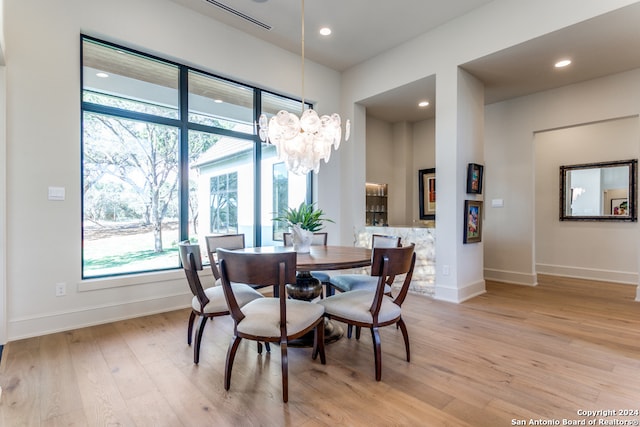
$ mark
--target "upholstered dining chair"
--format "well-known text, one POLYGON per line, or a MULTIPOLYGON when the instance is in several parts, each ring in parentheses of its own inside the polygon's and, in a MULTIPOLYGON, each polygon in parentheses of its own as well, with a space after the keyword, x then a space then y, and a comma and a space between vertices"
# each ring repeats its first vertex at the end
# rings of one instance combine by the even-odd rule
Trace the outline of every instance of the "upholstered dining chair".
POLYGON ((288 344, 290 340, 298 338, 313 330, 314 338, 312 358, 316 359, 319 353, 322 365, 326 363, 324 348, 324 328, 323 307, 317 304, 301 300, 287 299, 285 284, 296 282, 296 252, 257 253, 239 252, 218 249, 218 258, 221 275, 222 285, 231 316, 234 321, 234 332, 228 349, 225 370, 225 390, 230 390, 231 374, 237 349, 242 339, 279 343, 281 351, 282 393, 284 403, 288 401, 288 344), (280 288, 279 297, 256 299, 241 307, 238 303, 238 297, 231 283, 238 282, 256 285, 276 285, 280 288))
MULTIPOLYGON (((208 319, 229 314, 222 286, 215 286, 204 289, 197 272, 202 270, 202 263, 199 245, 183 241, 179 246, 180 259, 191 291, 193 295, 190 315, 188 323, 188 345, 192 344, 194 322, 196 317, 201 316, 200 324, 196 332, 194 351, 194 363, 198 365, 202 336, 208 319)), ((237 304, 243 305, 252 300, 263 297, 263 295, 248 285, 234 284, 234 291, 237 295, 237 304)), ((257 351, 261 352, 261 343, 259 343, 257 351)))
MULTIPOLYGON (((311 275, 320 281, 322 284, 326 294, 331 295, 333 290, 329 282, 330 278, 329 274, 323 272, 315 271, 310 271, 311 275)), ((326 246, 328 238, 328 232, 314 232, 312 240, 311 245, 320 246, 326 246)), ((293 242, 292 233, 288 232, 283 232, 283 238, 284 246, 293 246, 293 242)), ((321 298, 324 298, 323 294, 320 294, 321 298)))
MULTIPOLYGON (((241 233, 237 234, 215 235, 205 236, 208 255, 212 272, 216 280, 216 285, 220 285, 220 273, 218 268, 217 253, 217 249, 220 248, 231 250, 245 248, 245 235, 241 233)), ((278 291, 275 286, 273 290, 275 297, 278 291)), ((265 286, 254 285, 253 288, 257 289, 265 286)))
POLYGON ((235 249, 241 249, 245 247, 245 235, 241 233, 239 234, 211 235, 205 236, 206 246, 212 272, 216 281, 216 285, 220 284, 220 273, 217 264, 217 254, 216 252, 218 248, 235 249))
POLYGON ((381 355, 381 343, 378 328, 386 326, 396 324, 402 332, 405 344, 406 360, 410 363, 410 347, 407 329, 402 316, 401 306, 406 297, 411 280, 415 263, 415 244, 403 247, 374 247, 371 270, 372 277, 376 277, 378 281, 375 291, 363 289, 340 293, 317 302, 325 308, 325 317, 346 323, 358 327, 365 327, 371 329, 374 353, 376 381, 380 381, 382 368, 381 355), (406 274, 405 279, 397 295, 394 299, 385 293, 385 287, 387 280, 391 277, 402 274, 406 274))
MULTIPOLYGON (((331 277, 329 281, 332 287, 342 292, 346 292, 359 289, 375 290, 378 281, 376 277, 371 276, 367 274, 341 274, 331 277)), ((385 247, 397 247, 401 246, 401 238, 397 236, 392 236, 373 234, 372 237, 372 248, 385 247)), ((391 288, 394 278, 390 277, 388 282, 385 286, 385 293, 391 295, 391 288)))
MULTIPOLYGON (((363 289, 373 291, 376 289, 378 281, 377 277, 362 273, 360 274, 343 274, 330 277, 329 282, 329 288, 334 288, 342 292, 348 292, 354 290, 363 289)), ((372 234, 372 248, 381 247, 401 247, 401 238, 397 236, 382 235, 378 234, 372 234)), ((391 296, 392 291, 391 287, 396 277, 388 277, 385 283, 385 294, 391 296)), ((347 337, 351 339, 353 326, 348 324, 347 331, 347 337)), ((359 338, 360 329, 356 327, 357 338, 359 338)))

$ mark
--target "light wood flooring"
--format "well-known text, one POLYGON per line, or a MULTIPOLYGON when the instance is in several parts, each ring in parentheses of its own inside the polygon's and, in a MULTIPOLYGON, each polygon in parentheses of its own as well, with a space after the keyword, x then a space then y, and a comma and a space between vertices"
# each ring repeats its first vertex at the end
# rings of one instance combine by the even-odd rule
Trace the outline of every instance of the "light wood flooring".
MULTIPOLYGON (((258 355, 254 342, 243 342, 238 350, 229 393, 223 389, 224 360, 233 325, 229 317, 216 318, 206 328, 199 367, 192 364, 192 349, 186 345, 187 309, 7 343, 0 366, 0 385, 3 389, 0 405, 0 425, 5 426, 346 426, 508 426, 532 420, 599 419, 577 415, 577 410, 640 410, 640 302, 633 302, 636 287, 540 276, 537 288, 487 282, 487 293, 462 304, 445 303, 410 294, 403 307, 412 347, 411 363, 405 361, 401 332, 392 326, 382 329, 382 382, 374 381, 374 364, 370 333, 364 331, 360 340, 344 338, 327 346, 327 365, 312 360, 309 349, 289 348, 289 404, 281 402, 280 352, 275 345, 271 354, 258 355)), ((640 420, 640 416, 616 417, 608 419, 640 420)))

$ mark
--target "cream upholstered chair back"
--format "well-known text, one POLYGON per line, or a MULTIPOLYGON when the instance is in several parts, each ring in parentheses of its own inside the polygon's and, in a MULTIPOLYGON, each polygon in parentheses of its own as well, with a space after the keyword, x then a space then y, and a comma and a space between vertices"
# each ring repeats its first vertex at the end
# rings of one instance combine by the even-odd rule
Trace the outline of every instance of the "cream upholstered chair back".
POLYGON ((245 234, 227 234, 225 235, 213 235, 205 236, 208 255, 213 275, 218 282, 220 278, 220 273, 217 267, 217 256, 216 252, 218 248, 233 249, 241 249, 245 247, 245 234))
POLYGON ((231 316, 234 321, 234 334, 227 353, 225 376, 225 389, 229 391, 232 366, 237 349, 242 339, 256 340, 279 343, 281 352, 282 387, 284 401, 288 401, 288 362, 287 349, 289 341, 314 331, 314 345, 312 355, 314 359, 320 354, 322 364, 326 363, 324 351, 324 336, 323 307, 315 303, 287 298, 286 285, 296 283, 296 252, 286 251, 267 253, 232 251, 220 248, 217 250, 223 290, 231 316), (241 282, 253 286, 278 286, 278 297, 257 299, 241 307, 237 302, 237 297, 232 286, 232 282, 241 282))

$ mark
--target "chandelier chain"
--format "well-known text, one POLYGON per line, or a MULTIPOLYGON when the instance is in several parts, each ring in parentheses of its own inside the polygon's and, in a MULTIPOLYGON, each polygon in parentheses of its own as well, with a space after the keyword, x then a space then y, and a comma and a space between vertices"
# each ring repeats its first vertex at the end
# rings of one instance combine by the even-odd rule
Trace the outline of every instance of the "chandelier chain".
POLYGON ((306 3, 302 0, 301 15, 301 68, 302 72, 301 83, 302 112, 303 113, 305 109, 305 98, 304 94, 305 86, 305 25, 305 8, 304 4, 306 3))

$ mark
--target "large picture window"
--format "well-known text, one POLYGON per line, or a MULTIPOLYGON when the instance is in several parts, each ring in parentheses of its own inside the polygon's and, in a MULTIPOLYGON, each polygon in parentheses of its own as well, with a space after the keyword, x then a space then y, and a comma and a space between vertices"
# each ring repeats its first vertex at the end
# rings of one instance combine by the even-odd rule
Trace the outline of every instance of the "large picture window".
POLYGON ((261 143, 257 137, 254 124, 261 113, 271 115, 282 109, 300 110, 299 102, 218 77, 178 64, 88 37, 82 36, 82 144, 83 238, 82 265, 83 279, 179 268, 177 243, 185 239, 203 244, 206 234, 244 233, 247 246, 273 244, 281 230, 274 231, 271 219, 288 203, 293 206, 310 199, 310 178, 278 173, 277 189, 273 165, 278 162, 273 146, 261 143))

